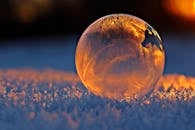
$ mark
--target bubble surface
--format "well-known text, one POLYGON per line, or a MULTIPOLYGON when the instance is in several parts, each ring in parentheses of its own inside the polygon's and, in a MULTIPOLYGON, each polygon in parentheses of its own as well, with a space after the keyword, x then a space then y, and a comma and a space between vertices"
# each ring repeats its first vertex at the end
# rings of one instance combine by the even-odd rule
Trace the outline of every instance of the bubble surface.
POLYGON ((122 100, 127 98, 132 99, 139 99, 145 95, 149 94, 154 88, 159 79, 162 74, 164 67, 164 59, 165 59, 163 47, 162 42, 157 32, 147 23, 141 19, 137 17, 131 15, 125 14, 111 14, 113 15, 108 15, 101 18, 92 23, 84 32, 80 38, 78 44, 76 51, 75 59, 76 67, 78 74, 82 82, 89 91, 97 95, 118 100, 122 100))

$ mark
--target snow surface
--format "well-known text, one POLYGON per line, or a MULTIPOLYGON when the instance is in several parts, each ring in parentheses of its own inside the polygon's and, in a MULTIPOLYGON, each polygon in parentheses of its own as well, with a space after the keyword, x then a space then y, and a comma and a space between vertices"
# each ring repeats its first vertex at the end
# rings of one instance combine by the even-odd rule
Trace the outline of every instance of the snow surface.
POLYGON ((67 130, 71 129, 88 130, 151 130, 194 130, 195 126, 195 89, 191 87, 183 85, 183 87, 177 88, 175 87, 174 83, 170 83, 169 86, 163 87, 162 84, 167 82, 166 80, 171 78, 164 76, 153 93, 148 97, 143 98, 141 101, 117 101, 96 96, 88 92, 82 84, 76 74, 69 73, 65 73, 58 71, 51 70, 39 71, 26 69, 20 70, 9 70, 0 70, 0 129, 3 130, 67 130))

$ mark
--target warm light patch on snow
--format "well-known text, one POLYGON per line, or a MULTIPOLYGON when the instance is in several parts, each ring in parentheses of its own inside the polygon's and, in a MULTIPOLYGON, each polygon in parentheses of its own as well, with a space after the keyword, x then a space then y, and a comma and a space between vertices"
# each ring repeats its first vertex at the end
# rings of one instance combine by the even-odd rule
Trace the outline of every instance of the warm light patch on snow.
POLYGON ((192 77, 179 74, 168 74, 170 75, 165 75, 161 77, 160 81, 159 81, 157 86, 159 87, 163 87, 166 91, 167 90, 171 87, 178 91, 185 89, 190 89, 194 91, 195 91, 195 77, 192 77))

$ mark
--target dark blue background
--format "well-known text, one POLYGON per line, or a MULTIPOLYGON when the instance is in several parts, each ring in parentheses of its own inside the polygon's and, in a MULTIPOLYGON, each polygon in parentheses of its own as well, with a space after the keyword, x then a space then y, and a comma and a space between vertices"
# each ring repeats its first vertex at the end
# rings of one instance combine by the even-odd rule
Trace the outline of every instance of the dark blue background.
MULTIPOLYGON (((75 72, 74 56, 78 39, 80 36, 70 35, 66 36, 40 38, 36 38, 30 39, 31 38, 24 39, 1 41, 1 43, 5 45, 0 47, 0 69, 19 68, 31 68, 40 70, 50 68, 65 71, 75 72)), ((193 34, 177 34, 172 35, 171 33, 165 33, 160 37, 162 37, 164 46, 166 53, 166 58, 165 73, 178 73, 188 75, 195 76, 195 68, 194 70, 195 62, 195 45, 194 43, 195 39, 193 34)))

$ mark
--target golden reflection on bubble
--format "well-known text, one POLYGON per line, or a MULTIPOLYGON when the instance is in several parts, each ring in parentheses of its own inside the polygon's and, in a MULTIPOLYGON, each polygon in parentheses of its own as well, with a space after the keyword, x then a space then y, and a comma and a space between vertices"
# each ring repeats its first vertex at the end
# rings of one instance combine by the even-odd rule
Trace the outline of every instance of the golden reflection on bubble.
POLYGON ((164 67, 164 52, 161 39, 156 31, 149 25, 144 21, 137 17, 125 14, 113 14, 101 18, 96 21, 89 26, 84 32, 80 38, 76 51, 75 61, 78 74, 81 80, 88 90, 93 93, 100 96, 120 100, 127 98, 140 98, 152 91, 157 82, 162 74, 164 67))

